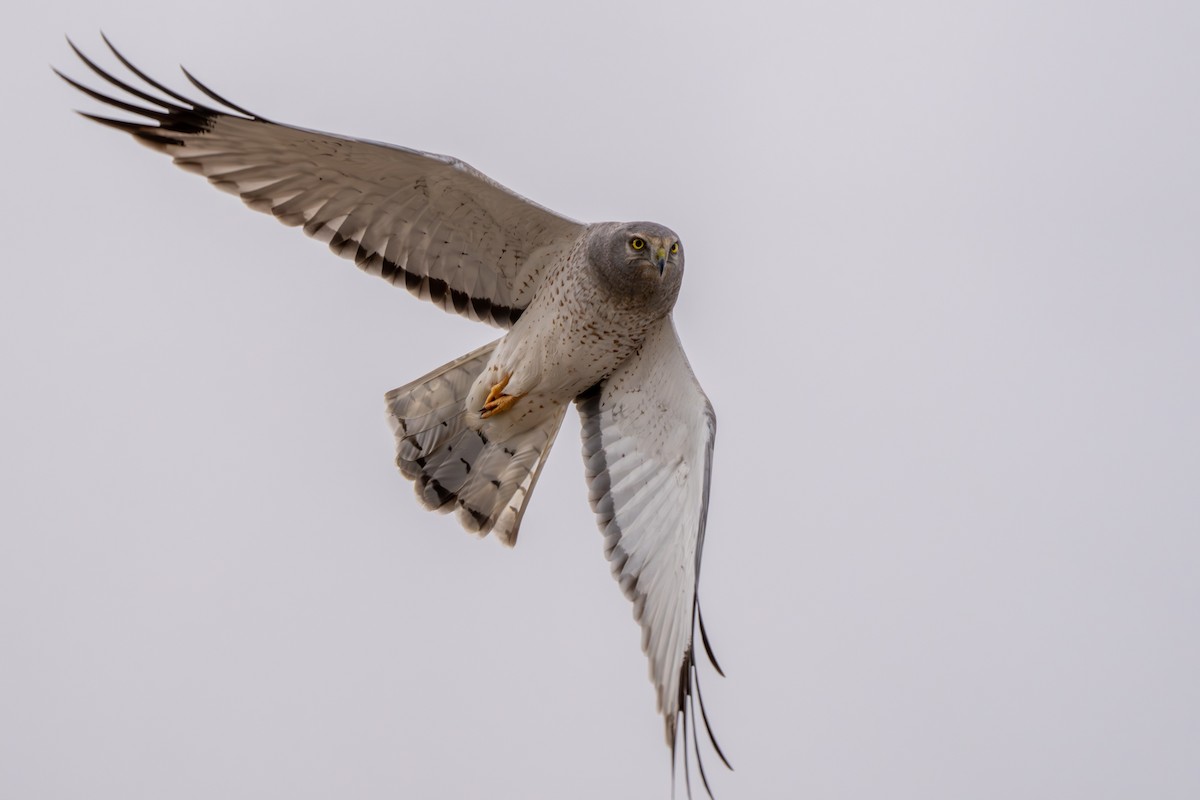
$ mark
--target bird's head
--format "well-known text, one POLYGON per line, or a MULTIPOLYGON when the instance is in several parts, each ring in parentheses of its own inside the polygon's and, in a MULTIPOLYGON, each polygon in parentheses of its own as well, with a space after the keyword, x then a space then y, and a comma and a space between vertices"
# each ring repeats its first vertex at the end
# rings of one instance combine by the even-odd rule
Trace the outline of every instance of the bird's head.
POLYGON ((627 223, 604 223, 593 227, 587 249, 588 258, 607 288, 616 296, 628 301, 658 308, 665 315, 673 306, 680 287, 684 268, 683 247, 677 234, 664 226, 651 222, 631 222, 627 223))

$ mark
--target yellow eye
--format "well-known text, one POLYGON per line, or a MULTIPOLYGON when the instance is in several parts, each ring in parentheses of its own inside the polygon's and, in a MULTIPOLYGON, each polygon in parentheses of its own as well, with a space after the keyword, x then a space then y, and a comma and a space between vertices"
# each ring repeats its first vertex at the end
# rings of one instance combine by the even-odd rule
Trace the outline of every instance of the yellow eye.
POLYGON ((670 252, 672 254, 677 254, 679 251, 679 244, 680 243, 676 242, 671 245, 670 252))
POLYGON ((633 250, 639 251, 645 248, 645 242, 641 237, 636 237, 630 240, 630 245, 633 250))

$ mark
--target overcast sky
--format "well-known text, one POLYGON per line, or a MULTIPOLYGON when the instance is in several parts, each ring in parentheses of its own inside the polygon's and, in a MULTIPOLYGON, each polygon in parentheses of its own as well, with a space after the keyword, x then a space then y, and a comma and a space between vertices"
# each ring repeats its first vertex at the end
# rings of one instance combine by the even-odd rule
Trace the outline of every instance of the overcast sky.
POLYGON ((611 577, 585 493, 576 414, 570 413, 531 502, 515 552, 462 533, 455 519, 425 512, 395 468, 382 394, 498 335, 391 288, 121 135, 69 113, 98 107, 58 81, 48 64, 85 79, 62 35, 107 64, 100 28, 141 68, 182 90, 179 62, 229 99, 279 121, 456 155, 534 200, 579 220, 656 219, 686 241, 689 269, 675 320, 720 421, 701 591, 709 633, 728 678, 702 671, 708 714, 737 772, 709 769, 718 798, 1198 798, 1200 778, 1200 8, 1191 2, 787 3, 360 3, 136 2, 51 0, 8 11, 3 31, 6 270, 0 298, 0 796, 7 798, 667 798, 668 756, 629 605, 611 577))

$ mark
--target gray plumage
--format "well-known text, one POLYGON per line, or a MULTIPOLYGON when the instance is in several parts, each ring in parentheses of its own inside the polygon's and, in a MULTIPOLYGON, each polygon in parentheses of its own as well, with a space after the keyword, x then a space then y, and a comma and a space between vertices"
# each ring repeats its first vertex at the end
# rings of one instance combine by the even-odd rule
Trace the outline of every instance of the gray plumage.
POLYGON ((590 492, 614 575, 633 603, 672 754, 682 729, 685 764, 698 689, 693 642, 697 624, 711 659, 696 595, 709 494, 715 414, 690 369, 670 317, 682 283, 685 256, 677 234, 656 222, 580 224, 518 196, 458 159, 273 123, 230 103, 186 75, 217 107, 200 104, 149 78, 113 49, 113 54, 141 85, 118 79, 75 50, 91 71, 138 102, 107 96, 58 73, 79 91, 149 122, 84 115, 130 134, 250 205, 304 231, 365 270, 449 311, 507 329, 505 336, 387 394, 386 409, 396 440, 398 466, 426 507, 455 513, 465 529, 515 545, 522 516, 570 402, 578 405, 583 421, 583 447, 590 492))

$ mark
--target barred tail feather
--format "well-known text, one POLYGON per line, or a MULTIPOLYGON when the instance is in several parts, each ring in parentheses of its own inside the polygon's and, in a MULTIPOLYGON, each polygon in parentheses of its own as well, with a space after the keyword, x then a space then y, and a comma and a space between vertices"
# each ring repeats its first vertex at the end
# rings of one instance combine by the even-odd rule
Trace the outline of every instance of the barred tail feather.
POLYGON ((404 476, 414 481, 417 495, 425 507, 445 513, 455 509, 462 526, 482 537, 493 531, 503 544, 514 546, 520 521, 541 469, 563 419, 565 405, 551 410, 539 423, 504 440, 489 437, 487 424, 480 425, 477 413, 467 412, 466 399, 473 383, 486 366, 498 342, 490 343, 406 385, 386 393, 387 412, 397 443, 397 465, 404 476))

